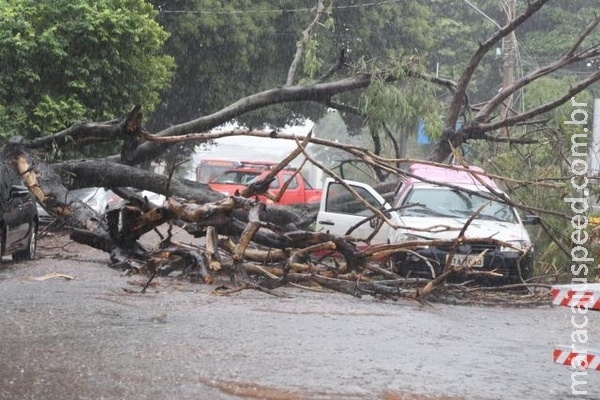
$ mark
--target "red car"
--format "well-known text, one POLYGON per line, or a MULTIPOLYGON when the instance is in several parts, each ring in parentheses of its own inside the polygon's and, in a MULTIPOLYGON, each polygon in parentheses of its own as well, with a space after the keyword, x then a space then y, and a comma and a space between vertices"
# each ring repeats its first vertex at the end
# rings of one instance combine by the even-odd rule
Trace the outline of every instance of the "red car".
MULTIPOLYGON (((271 162, 252 162, 244 161, 236 168, 228 170, 208 183, 211 189, 222 193, 226 195, 234 195, 236 191, 240 192, 250 184, 264 178, 276 164, 271 162)), ((288 186, 277 203, 280 204, 289 204, 312 203, 320 201, 322 191, 319 189, 314 189, 304 178, 302 174, 295 169, 291 168, 287 168, 280 171, 270 186, 268 191, 272 197, 276 198, 287 180, 291 180, 288 186)), ((274 201, 265 196, 259 196, 260 200, 266 203, 272 203, 274 201)))

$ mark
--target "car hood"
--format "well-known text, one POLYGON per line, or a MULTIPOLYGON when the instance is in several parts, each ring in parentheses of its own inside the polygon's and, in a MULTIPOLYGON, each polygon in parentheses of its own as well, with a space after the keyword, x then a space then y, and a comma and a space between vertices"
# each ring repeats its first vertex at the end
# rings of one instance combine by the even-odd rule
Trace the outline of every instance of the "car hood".
MULTIPOLYGON (((456 218, 437 218, 433 219, 418 217, 402 217, 400 225, 406 227, 394 231, 392 242, 399 242, 398 237, 403 234, 410 234, 421 237, 425 239, 438 240, 452 240, 456 238, 466 223, 468 219, 456 218)), ((524 226, 519 223, 513 223, 490 220, 474 219, 469 225, 465 233, 465 237, 469 239, 483 238, 490 239, 494 239, 506 242, 515 241, 522 241, 531 242, 529 235, 524 226)))
POLYGON ((217 183, 211 182, 207 184, 211 190, 216 191, 228 196, 230 195, 234 195, 236 191, 241 191, 248 186, 242 184, 236 183, 217 183))

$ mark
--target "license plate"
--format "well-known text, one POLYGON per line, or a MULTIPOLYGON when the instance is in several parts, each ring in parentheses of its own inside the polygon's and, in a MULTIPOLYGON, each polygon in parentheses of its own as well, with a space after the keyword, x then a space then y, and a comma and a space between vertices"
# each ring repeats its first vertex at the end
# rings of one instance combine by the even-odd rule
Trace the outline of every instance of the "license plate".
POLYGON ((455 254, 450 262, 450 266, 454 266, 458 267, 463 266, 467 266, 475 268, 482 268, 483 266, 484 256, 474 255, 455 254))

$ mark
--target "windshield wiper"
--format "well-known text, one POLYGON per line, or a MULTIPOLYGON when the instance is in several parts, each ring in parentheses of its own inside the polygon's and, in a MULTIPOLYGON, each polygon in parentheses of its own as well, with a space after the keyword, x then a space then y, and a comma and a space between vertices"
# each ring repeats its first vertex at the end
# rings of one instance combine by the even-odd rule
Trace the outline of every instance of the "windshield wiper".
POLYGON ((452 217, 452 215, 451 215, 427 208, 423 205, 418 204, 413 208, 407 208, 404 214, 406 216, 414 216, 414 214, 427 215, 445 217, 452 217))
POLYGON ((461 191, 457 189, 453 189, 452 192, 454 192, 464 203, 467 207, 468 208, 472 208, 472 205, 471 194, 468 195, 461 191))
POLYGON ((508 222, 508 221, 504 219, 493 215, 485 214, 480 214, 478 217, 481 219, 493 220, 495 221, 504 222, 508 222))
MULTIPOLYGON (((475 219, 479 219, 492 220, 502 222, 508 222, 507 220, 493 215, 479 213, 475 218, 475 219)), ((453 209, 451 211, 454 213, 460 214, 466 217, 470 217, 475 213, 467 210, 463 210, 453 209)))

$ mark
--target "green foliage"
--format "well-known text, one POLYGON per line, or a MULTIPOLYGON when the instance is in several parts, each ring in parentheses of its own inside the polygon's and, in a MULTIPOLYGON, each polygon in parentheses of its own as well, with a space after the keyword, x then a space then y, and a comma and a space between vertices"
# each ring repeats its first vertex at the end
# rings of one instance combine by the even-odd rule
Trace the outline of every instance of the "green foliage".
POLYGON ((303 62, 305 75, 310 79, 314 79, 321 68, 323 64, 323 60, 317 57, 318 49, 318 41, 314 39, 310 39, 306 44, 304 51, 304 58, 303 62))
MULTIPOLYGON (((551 77, 547 77, 541 78, 530 84, 524 94, 526 106, 531 108, 540 106, 565 95, 571 86, 578 81, 578 75, 566 75, 559 78, 551 77)), ((549 125, 554 127, 566 137, 570 138, 573 133, 580 131, 580 127, 563 123, 571 118, 571 114, 574 109, 570 100, 543 116, 548 119, 549 125)), ((594 96, 589 90, 578 94, 575 98, 578 103, 586 103, 589 107, 590 121, 592 111, 591 106, 594 101, 594 96)))
POLYGON ((421 116, 430 111, 428 106, 432 106, 432 102, 421 102, 415 101, 416 93, 422 93, 432 89, 426 84, 421 83, 392 85, 377 80, 363 93, 362 100, 362 108, 367 116, 366 122, 371 129, 381 129, 385 124, 392 123, 400 126, 409 127, 415 127, 421 116))
POLYGON ((160 91, 168 86, 173 62, 170 56, 160 55, 161 48, 168 35, 154 20, 155 12, 151 6, 142 0, 74 0, 67 2, 58 2, 51 0, 0 0, 0 63, 3 67, 0 73, 0 130, 4 136, 15 134, 31 137, 53 133, 81 119, 104 120, 120 117, 133 105, 140 104, 147 110, 152 110, 158 100, 160 91))
POLYGON ((74 95, 64 98, 53 98, 48 95, 43 95, 34 109, 32 114, 34 117, 30 122, 31 127, 37 132, 55 132, 73 123, 73 121, 77 121, 85 118, 87 110, 80 102, 78 98, 74 95))
MULTIPOLYGON (((506 17, 502 13, 497 0, 482 0, 476 2, 478 9, 491 19, 486 18, 466 2, 451 2, 444 0, 431 0, 430 5, 434 18, 432 18, 432 28, 435 34, 436 42, 433 48, 424 59, 427 63, 428 71, 450 79, 458 80, 469 60, 477 49, 478 44, 484 41, 496 31, 497 27, 493 21, 503 26, 506 17)), ((497 91, 501 82, 500 70, 501 66, 501 59, 495 55, 495 48, 490 55, 486 56, 475 73, 469 86, 469 100, 475 103, 488 99, 490 95, 497 91)))
MULTIPOLYGON (((388 62, 383 72, 365 65, 368 71, 372 73, 374 77, 371 85, 361 94, 360 102, 361 109, 366 116, 365 124, 369 126, 369 130, 383 133, 386 129, 395 132, 396 139, 402 141, 416 136, 417 126, 422 121, 428 128, 428 132, 436 133, 441 132, 443 103, 438 100, 436 94, 441 90, 436 85, 420 80, 409 79, 407 75, 407 67, 416 71, 419 67, 409 65, 416 59, 414 55, 394 62, 388 62), (392 84, 387 78, 390 74, 397 78, 392 84)), ((393 152, 389 150, 385 155, 394 156, 393 152)), ((392 143, 384 142, 386 147, 392 143)))
MULTIPOLYGON (((565 215, 569 214, 568 206, 563 200, 568 191, 565 180, 561 179, 564 173, 564 166, 561 161, 559 154, 549 150, 553 147, 548 145, 549 140, 540 135, 541 140, 546 139, 543 144, 514 147, 509 148, 490 156, 490 149, 484 149, 483 159, 476 163, 481 165, 489 172, 522 182, 541 182, 553 186, 544 186, 533 183, 529 184, 524 184, 507 181, 502 185, 516 204, 535 207, 539 209, 554 211, 565 215)), ((545 275, 556 272, 547 269, 551 266, 556 266, 560 268, 559 272, 564 274, 570 263, 568 255, 561 251, 555 240, 569 248, 566 238, 570 221, 564 218, 550 214, 542 214, 544 229, 537 227, 532 227, 530 231, 536 251, 536 257, 535 261, 536 275, 545 275)), ((553 150, 560 150, 560 144, 555 142, 553 150)), ((521 216, 536 212, 522 210, 521 216)))
MULTIPOLYGON (((518 32, 518 39, 524 43, 525 56, 530 60, 535 60, 539 62, 547 62, 555 59, 566 52, 572 45, 576 38, 591 21, 597 13, 598 3, 594 0, 572 0, 567 2, 551 2, 532 18, 518 32), (553 34, 547 34, 550 29, 553 34)), ((582 48, 587 48, 600 41, 600 33, 597 29, 586 41, 582 43, 582 48)))
MULTIPOLYGON (((152 116, 148 126, 150 130, 157 130, 173 124, 181 123, 218 110, 246 95, 275 87, 284 83, 302 31, 308 27, 314 17, 315 0, 208 0, 176 1, 152 0, 159 13, 159 20, 171 34, 165 51, 176 59, 178 66, 173 88, 165 94, 162 104, 152 116)), ((415 48, 424 52, 435 43, 430 24, 431 15, 427 6, 416 0, 359 6, 353 0, 337 0, 328 5, 328 18, 322 20, 305 48, 294 83, 305 84, 320 76, 334 64, 341 49, 346 49, 347 63, 354 64, 362 56, 371 59, 383 57, 389 53, 413 53, 415 48)), ((325 112, 324 107, 308 103, 271 107, 239 117, 239 122, 252 126, 267 124, 279 126, 300 121, 307 117, 317 120, 325 112)), ((354 105, 358 103, 356 94, 350 94, 339 99, 354 105)))

